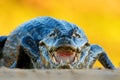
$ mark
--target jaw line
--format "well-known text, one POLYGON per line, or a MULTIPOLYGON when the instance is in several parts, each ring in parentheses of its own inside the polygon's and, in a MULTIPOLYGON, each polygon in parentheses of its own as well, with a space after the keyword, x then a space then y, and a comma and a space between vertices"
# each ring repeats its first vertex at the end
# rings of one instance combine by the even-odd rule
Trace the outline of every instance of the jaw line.
POLYGON ((50 58, 50 63, 52 63, 52 66, 55 68, 60 68, 61 67, 62 69, 62 66, 69 66, 67 67, 72 68, 76 66, 77 66, 77 65, 79 62, 80 55, 81 53, 79 48, 77 48, 75 54, 75 58, 78 58, 73 60, 75 61, 72 61, 74 62, 67 64, 69 63, 61 63, 63 62, 59 63, 57 62, 55 58, 55 52, 54 54, 55 50, 54 52, 55 48, 56 47, 52 47, 50 50, 52 51, 49 51, 50 56, 49 54, 50 58))
MULTIPOLYGON (((67 64, 63 63, 61 63, 61 64, 57 62, 54 62, 52 58, 54 57, 54 52, 56 48, 57 47, 51 47, 51 49, 48 45, 47 47, 45 43, 44 44, 42 43, 41 47, 47 49, 47 53, 49 54, 48 57, 49 57, 48 61, 50 64, 52 69, 53 68, 59 68, 63 66, 69 66, 69 68, 74 68, 76 64, 76 67, 79 62, 79 60, 76 61, 78 62, 74 62, 74 61, 70 64, 65 63, 67 64)), ((75 54, 77 54, 81 55, 80 54, 81 49, 77 47, 78 48, 74 48, 74 47, 68 45, 67 47, 69 47, 75 49, 75 53, 76 52, 75 54)), ((81 57, 75 56, 79 59, 81 57)), ((41 51, 42 51, 40 47, 39 46, 40 50, 41 51)), ((59 45, 57 48, 60 47, 59 45)))

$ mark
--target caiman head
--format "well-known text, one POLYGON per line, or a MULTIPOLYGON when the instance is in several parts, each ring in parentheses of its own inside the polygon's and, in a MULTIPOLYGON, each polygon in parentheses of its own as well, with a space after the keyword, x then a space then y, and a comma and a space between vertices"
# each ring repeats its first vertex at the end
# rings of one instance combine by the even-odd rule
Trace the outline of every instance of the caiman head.
POLYGON ((54 67, 52 68, 71 68, 75 67, 73 65, 78 63, 78 62, 80 58, 82 48, 84 48, 84 47, 88 42, 88 41, 84 33, 80 28, 76 27, 76 28, 69 30, 63 30, 55 29, 42 40, 39 42, 39 46, 40 52, 47 61, 51 63, 50 64, 54 67))

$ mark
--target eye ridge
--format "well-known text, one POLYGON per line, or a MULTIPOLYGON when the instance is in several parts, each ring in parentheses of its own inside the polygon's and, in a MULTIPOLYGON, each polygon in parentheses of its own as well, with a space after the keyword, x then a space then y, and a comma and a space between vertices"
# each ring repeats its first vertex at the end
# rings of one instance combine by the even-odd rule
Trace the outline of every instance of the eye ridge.
POLYGON ((48 36, 51 37, 56 37, 58 35, 56 33, 52 33, 48 36))
POLYGON ((80 34, 76 33, 75 32, 72 36, 76 38, 81 38, 80 34))

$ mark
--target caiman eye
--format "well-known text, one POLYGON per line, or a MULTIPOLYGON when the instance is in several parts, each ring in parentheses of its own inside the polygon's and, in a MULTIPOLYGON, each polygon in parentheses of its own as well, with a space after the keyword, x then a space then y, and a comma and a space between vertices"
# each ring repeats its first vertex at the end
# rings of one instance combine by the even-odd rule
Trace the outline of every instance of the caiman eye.
POLYGON ((49 37, 57 37, 57 36, 60 31, 56 28, 49 34, 49 37))
POLYGON ((52 33, 48 36, 51 37, 56 37, 58 35, 56 33, 52 33))
POLYGON ((80 38, 81 37, 80 34, 76 33, 75 32, 72 36, 75 38, 80 38))

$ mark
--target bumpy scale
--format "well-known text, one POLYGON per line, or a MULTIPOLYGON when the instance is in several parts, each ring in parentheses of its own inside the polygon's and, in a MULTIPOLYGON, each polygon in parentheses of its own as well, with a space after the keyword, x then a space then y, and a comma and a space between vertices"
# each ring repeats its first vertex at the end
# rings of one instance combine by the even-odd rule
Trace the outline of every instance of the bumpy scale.
POLYGON ((105 68, 111 69, 115 69, 113 64, 111 62, 106 54, 106 52, 99 46, 94 44, 90 45, 85 34, 82 29, 74 24, 67 22, 63 20, 59 20, 49 17, 39 17, 34 19, 33 19, 21 25, 9 35, 6 37, 4 36, 0 37, 0 45, 1 43, 0 50, 1 59, 0 61, 0 65, 12 68, 20 68, 29 69, 33 68, 42 69, 47 69, 62 68, 62 69, 66 68, 70 69, 71 68, 81 69, 82 68, 86 68, 88 69, 93 67, 93 65, 97 59, 105 68))

